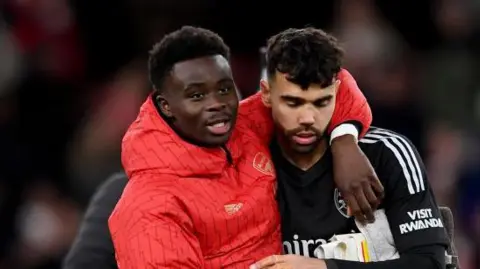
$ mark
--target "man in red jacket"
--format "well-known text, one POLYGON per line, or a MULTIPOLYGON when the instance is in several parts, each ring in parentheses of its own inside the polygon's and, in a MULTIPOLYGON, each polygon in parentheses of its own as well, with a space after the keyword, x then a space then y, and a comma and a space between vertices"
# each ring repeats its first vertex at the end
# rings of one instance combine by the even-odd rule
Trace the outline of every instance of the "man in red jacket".
MULTIPOLYGON (((126 133, 122 145, 122 163, 130 180, 109 220, 109 226, 115 248, 118 265, 120 269, 143 268, 246 268, 255 261, 268 255, 281 253, 280 223, 275 196, 275 174, 270 157, 268 145, 273 131, 273 124, 258 94, 241 103, 239 110, 236 88, 228 61, 230 51, 218 35, 202 28, 185 27, 166 36, 152 51, 149 62, 150 75, 155 91, 142 106, 138 117, 126 133)), ((345 121, 359 122, 362 133, 369 128, 371 116, 368 104, 348 72, 343 71, 338 75, 341 82, 337 101, 338 105, 329 130, 345 121)), ((346 149, 356 149, 355 156, 362 156, 353 140, 338 139, 332 147, 337 143, 346 149)), ((355 165, 369 171, 369 162, 360 157, 355 165)), ((370 179, 357 177, 356 184, 370 179)))

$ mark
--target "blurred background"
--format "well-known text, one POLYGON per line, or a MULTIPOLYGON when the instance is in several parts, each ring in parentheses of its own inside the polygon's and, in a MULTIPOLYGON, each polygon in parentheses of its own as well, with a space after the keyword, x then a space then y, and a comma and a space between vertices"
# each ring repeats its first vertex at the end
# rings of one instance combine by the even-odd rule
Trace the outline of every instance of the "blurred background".
POLYGON ((346 66, 356 78, 373 109, 374 125, 392 129, 408 136, 421 151, 439 204, 450 206, 456 215, 456 240, 462 266, 467 269, 480 268, 480 195, 480 87, 479 0, 325 0, 312 2, 300 0, 283 4, 277 1, 203 0, 1 0, 0 8, 0 269, 33 268, 58 268, 75 235, 84 210, 96 187, 113 173, 121 170, 119 154, 123 133, 136 116, 139 107, 150 90, 146 70, 147 51, 166 33, 186 24, 205 27, 218 32, 232 48, 232 64, 237 84, 244 98, 257 91, 261 70, 260 50, 268 37, 288 27, 316 26, 335 34, 343 42, 347 55, 346 66))

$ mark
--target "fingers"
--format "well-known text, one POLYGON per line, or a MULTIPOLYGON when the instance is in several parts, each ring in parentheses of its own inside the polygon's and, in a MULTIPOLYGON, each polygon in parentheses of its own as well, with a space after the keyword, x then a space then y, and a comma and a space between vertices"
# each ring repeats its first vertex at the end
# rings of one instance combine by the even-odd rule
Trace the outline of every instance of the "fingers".
POLYGON ((267 257, 259 261, 253 265, 251 265, 249 269, 263 269, 270 268, 270 267, 282 262, 283 262, 283 258, 282 255, 273 255, 268 257, 267 257))
POLYGON ((381 182, 378 178, 375 172, 374 174, 371 178, 371 186, 373 187, 374 191, 378 197, 378 199, 383 200, 384 198, 384 188, 381 182))
MULTIPOLYGON (((374 216, 372 207, 366 196, 366 190, 369 190, 373 192, 370 187, 370 186, 366 184, 363 188, 361 188, 355 193, 355 197, 360 208, 361 212, 360 214, 363 214, 368 222, 370 223, 374 222, 374 216)), ((375 204, 376 202, 376 196, 375 198, 375 204)))
POLYGON ((364 215, 357 202, 357 198, 352 194, 347 194, 349 195, 345 195, 345 199, 347 203, 348 207, 347 211, 348 211, 350 216, 352 216, 352 215, 359 221, 363 223, 367 220, 366 219, 364 215))
MULTIPOLYGON (((375 193, 375 196, 378 197, 379 200, 382 200, 384 197, 384 188, 375 171, 370 162, 366 156, 364 156, 366 162, 368 162, 368 166, 369 170, 367 174, 367 178, 369 183, 373 189, 375 193)), ((366 181, 361 181, 364 182, 366 181)))
POLYGON ((354 216, 356 219, 362 223, 370 222, 374 222, 374 217, 372 208, 364 193, 364 188, 358 188, 353 195, 351 194, 345 197, 350 210, 350 214, 354 216))
POLYGON ((372 210, 376 210, 379 204, 380 204, 380 200, 377 196, 372 188, 374 187, 369 184, 365 184, 363 188, 366 198, 372 209, 372 210))

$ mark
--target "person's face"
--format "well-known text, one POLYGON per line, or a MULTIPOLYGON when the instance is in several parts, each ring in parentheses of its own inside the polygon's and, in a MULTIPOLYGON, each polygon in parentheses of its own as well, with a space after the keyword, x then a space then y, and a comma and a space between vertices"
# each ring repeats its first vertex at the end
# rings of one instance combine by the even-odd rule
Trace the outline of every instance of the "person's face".
POLYGON ((307 90, 303 90, 300 86, 288 81, 285 74, 278 73, 269 81, 261 81, 262 98, 265 105, 271 107, 272 111, 272 116, 278 130, 278 136, 294 151, 300 153, 310 153, 318 146, 331 119, 334 111, 335 105, 336 91, 341 81, 335 80, 330 86, 323 88, 319 85, 311 84, 307 90))
POLYGON ((185 137, 205 146, 221 146, 227 142, 235 125, 239 100, 236 92, 236 88, 229 63, 223 56, 217 55, 189 60, 175 64, 169 76, 165 81, 163 94, 157 97, 158 104, 164 115, 172 119, 173 124, 180 133, 185 137))

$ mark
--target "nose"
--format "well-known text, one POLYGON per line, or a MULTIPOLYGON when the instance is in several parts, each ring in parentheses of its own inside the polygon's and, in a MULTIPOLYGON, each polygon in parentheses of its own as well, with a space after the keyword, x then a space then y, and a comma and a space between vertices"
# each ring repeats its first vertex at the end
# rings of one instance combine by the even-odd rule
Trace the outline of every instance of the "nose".
POLYGON ((216 112, 224 110, 226 107, 226 103, 222 101, 215 97, 211 97, 206 107, 206 110, 209 112, 216 112))
POLYGON ((300 125, 306 126, 310 126, 314 124, 315 122, 315 118, 314 113, 311 108, 306 108, 305 110, 300 113, 299 121, 300 125))

